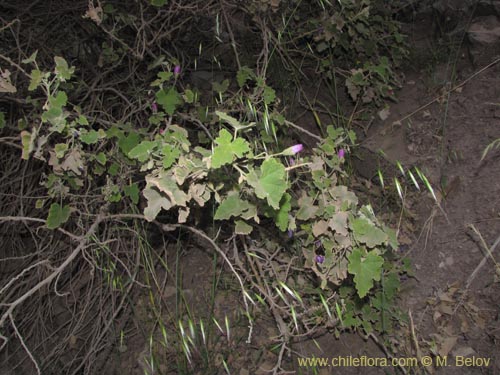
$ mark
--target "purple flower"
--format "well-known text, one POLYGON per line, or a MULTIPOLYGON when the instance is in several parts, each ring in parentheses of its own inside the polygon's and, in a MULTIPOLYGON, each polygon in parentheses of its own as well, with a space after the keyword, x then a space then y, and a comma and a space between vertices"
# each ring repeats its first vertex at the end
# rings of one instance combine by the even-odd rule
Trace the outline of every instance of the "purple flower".
POLYGON ((316 248, 320 248, 322 245, 321 240, 317 240, 316 242, 315 240, 315 244, 316 248))
POLYGON ((298 144, 296 145, 295 145, 291 147, 291 151, 292 151, 294 155, 303 150, 303 146, 302 144, 298 144))
POLYGON ((318 264, 322 264, 324 262, 325 258, 325 256, 321 255, 316 255, 315 260, 318 264))
POLYGON ((303 145, 301 144, 297 144, 295 145, 290 147, 284 150, 281 154, 284 155, 291 156, 296 154, 302 151, 303 149, 303 145))
POLYGON ((292 229, 288 229, 287 234, 289 238, 293 238, 294 233, 292 229))
POLYGON ((338 157, 341 159, 345 157, 345 151, 344 149, 340 149, 338 152, 338 157))
POLYGON ((158 106, 156 102, 154 102, 151 104, 151 108, 153 112, 153 113, 157 113, 158 109, 158 106))
POLYGON ((159 133, 160 135, 164 135, 166 130, 166 128, 161 128, 159 131, 159 133))
POLYGON ((173 72, 175 73, 173 74, 177 76, 181 73, 181 69, 180 65, 176 65, 174 68, 173 72))
POLYGON ((291 158, 290 156, 289 161, 290 166, 294 166, 295 164, 295 160, 292 156, 291 158))

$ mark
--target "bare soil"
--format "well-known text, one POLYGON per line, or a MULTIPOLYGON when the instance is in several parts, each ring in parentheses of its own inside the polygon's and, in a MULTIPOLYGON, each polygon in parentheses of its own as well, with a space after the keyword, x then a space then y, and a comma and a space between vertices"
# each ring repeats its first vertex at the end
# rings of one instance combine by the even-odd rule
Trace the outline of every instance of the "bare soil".
MULTIPOLYGON (((498 246, 489 257, 487 248, 492 249, 500 240, 500 153, 493 151, 481 162, 481 157, 486 146, 500 137, 500 64, 494 50, 480 50, 481 66, 471 59, 469 47, 442 46, 433 38, 430 18, 422 17, 411 25, 409 42, 414 47, 413 60, 405 71, 405 84, 398 94, 398 103, 390 104, 390 116, 383 120, 378 117, 365 128, 366 134, 354 164, 358 173, 374 182, 373 191, 377 188, 377 168, 381 169, 385 176, 401 176, 395 162, 399 162, 406 168, 417 167, 428 177, 441 208, 437 205, 430 192, 422 186, 419 193, 409 185, 399 228, 402 255, 411 258, 415 274, 403 283, 400 304, 401 309, 411 316, 410 321, 390 341, 399 352, 393 353, 395 358, 416 358, 420 365, 423 357, 430 355, 435 366, 437 356, 447 357, 447 366, 400 368, 354 367, 322 368, 319 374, 369 374, 410 373, 461 374, 500 374, 500 295, 498 246), (444 48, 450 48, 450 54, 437 58, 444 48), (384 151, 385 157, 379 156, 379 150, 384 151), (469 362, 459 361, 465 357, 469 362)), ((339 340, 326 336, 317 340, 321 349, 312 344, 302 346, 299 352, 306 357, 385 357, 387 347, 355 335, 342 335, 339 340)), ((390 207, 379 207, 381 214, 387 213, 390 207)))

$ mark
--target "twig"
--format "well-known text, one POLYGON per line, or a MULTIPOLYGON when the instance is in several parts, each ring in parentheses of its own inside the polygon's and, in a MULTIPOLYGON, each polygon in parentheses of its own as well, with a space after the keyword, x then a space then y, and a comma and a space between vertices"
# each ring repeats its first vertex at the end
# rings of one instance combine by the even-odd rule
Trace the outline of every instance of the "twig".
POLYGON ((9 313, 9 316, 11 324, 14 330, 20 341, 22 346, 26 352, 28 356, 33 363, 37 371, 37 375, 41 375, 41 371, 36 361, 28 348, 25 343, 19 331, 18 330, 11 313, 9 313))
MULTIPOLYGON (((366 336, 360 333, 361 336, 366 340, 367 338, 371 338, 375 343, 377 345, 382 349, 384 353, 389 359, 393 359, 394 357, 389 351, 384 344, 380 341, 376 335, 372 332, 367 335, 366 336)), ((408 373, 404 367, 398 361, 397 365, 400 369, 405 375, 408 373)))
POLYGON ((484 257, 472 273, 467 280, 466 285, 466 291, 469 289, 471 284, 481 269, 486 263, 488 257, 491 258, 494 263, 498 266, 498 265, 492 254, 500 242, 500 235, 496 240, 493 245, 489 249, 486 243, 479 231, 475 227, 472 223, 471 225, 468 225, 468 228, 472 230, 478 237, 485 253, 484 257))
POLYGON ((15 67, 22 72, 28 77, 31 78, 30 74, 29 74, 19 65, 13 61, 8 57, 4 56, 5 55, 0 54, 0 58, 6 61, 10 64, 15 67))
POLYGON ((11 22, 0 28, 0 32, 1 32, 6 29, 11 27, 11 26, 17 22, 19 22, 21 21, 17 18, 11 21, 11 22))
MULTIPOLYGON (((46 224, 46 220, 38 218, 29 217, 23 216, 2 216, 4 217, 0 217, 0 222, 9 221, 23 221, 21 222, 30 221, 37 222, 41 223, 46 224)), ((74 240, 79 242, 82 238, 72 233, 67 231, 62 228, 56 228, 57 230, 66 235, 70 237, 74 240)))
POLYGON ((238 67, 238 70, 241 70, 241 65, 239 59, 238 53, 234 36, 233 32, 228 19, 226 11, 224 6, 223 1, 220 2, 225 22, 231 41, 231 45, 233 49, 235 55, 235 59, 238 67))
MULTIPOLYGON (((13 278, 1 289, 0 290, 0 295, 4 293, 12 284, 21 278, 24 274, 32 269, 37 267, 43 264, 45 264, 49 263, 48 260, 42 260, 42 261, 35 263, 21 271, 18 275, 13 278)), ((0 306, 2 305, 1 303, 0 306)))
POLYGON ((285 120, 285 124, 294 128, 302 132, 319 141, 324 141, 322 140, 324 139, 317 135, 312 133, 305 129, 287 120, 285 120))

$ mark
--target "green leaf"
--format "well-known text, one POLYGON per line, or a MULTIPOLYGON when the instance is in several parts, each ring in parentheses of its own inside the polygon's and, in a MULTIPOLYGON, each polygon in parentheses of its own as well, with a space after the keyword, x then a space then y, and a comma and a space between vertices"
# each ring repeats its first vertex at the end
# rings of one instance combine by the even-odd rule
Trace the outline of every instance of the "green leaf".
POLYGON ((269 105, 274 102, 275 98, 276 98, 276 94, 274 89, 270 87, 266 86, 264 89, 263 96, 265 104, 269 105))
POLYGON ((295 217, 299 220, 305 221, 309 220, 314 217, 315 217, 319 207, 314 205, 314 200, 310 197, 306 195, 305 195, 300 198, 299 197, 298 203, 299 209, 295 217))
POLYGON ((372 223, 368 220, 364 218, 358 218, 351 220, 350 225, 356 240, 367 245, 367 247, 372 248, 376 246, 380 245, 386 242, 388 238, 387 234, 372 223))
POLYGON ((66 206, 62 207, 57 203, 53 203, 50 208, 47 220, 47 225, 48 229, 54 229, 59 227, 67 221, 70 215, 70 207, 66 205, 66 206))
POLYGON ((65 81, 70 79, 75 70, 75 67, 68 67, 68 65, 65 59, 61 57, 57 56, 54 59, 54 60, 56 64, 55 72, 61 81, 65 81))
POLYGON ((217 210, 214 216, 214 220, 225 220, 229 219, 233 216, 238 217, 250 210, 254 207, 248 202, 240 199, 237 193, 232 193, 234 194, 229 195, 226 199, 222 201, 217 210))
POLYGON ((289 219, 289 213, 291 209, 291 195, 287 193, 285 193, 281 201, 280 209, 276 212, 275 216, 275 220, 276 224, 281 231, 284 231, 288 229, 289 219))
POLYGON ((245 66, 243 66, 237 73, 237 82, 240 88, 242 88, 248 80, 254 78, 255 76, 254 72, 249 68, 245 66))
POLYGON ((31 71, 31 77, 30 84, 28 88, 29 91, 33 91, 38 88, 38 87, 41 83, 44 76, 44 75, 40 70, 36 69, 35 69, 31 71))
POLYGON ((21 135, 21 140, 23 148, 22 155, 22 159, 27 160, 29 159, 29 154, 33 151, 34 143, 35 133, 31 133, 27 131, 22 131, 20 135, 21 135))
POLYGON ((110 139, 114 137, 115 137, 120 139, 124 137, 124 132, 118 126, 114 125, 112 127, 105 131, 107 139, 110 139))
POLYGON ((82 115, 81 115, 76 119, 78 120, 76 120, 78 124, 83 126, 88 125, 89 125, 89 123, 86 117, 82 115))
POLYGON ((226 79, 222 83, 216 82, 212 82, 212 86, 213 90, 214 91, 220 94, 224 93, 228 89, 230 81, 226 79))
POLYGON ((111 164, 108 169, 108 173, 112 176, 117 176, 120 171, 120 165, 115 162, 111 164))
POLYGON ((95 157, 98 163, 104 166, 105 165, 107 161, 107 157, 105 153, 103 152, 99 152, 95 157))
POLYGON ((60 159, 64 157, 65 154, 68 149, 68 145, 65 143, 59 143, 54 146, 54 150, 56 154, 56 157, 60 159))
POLYGON ((35 208, 37 209, 41 209, 43 206, 45 202, 45 200, 41 199, 37 199, 35 203, 35 208))
POLYGON ((113 203, 120 202, 122 197, 121 194, 119 187, 116 185, 112 185, 105 189, 104 188, 106 198, 108 201, 113 203))
MULTIPOLYGON (((118 145, 123 154, 128 155, 128 154, 139 142, 141 138, 137 133, 133 132, 124 137, 122 133, 118 133, 119 141, 118 140, 118 145)), ((108 137, 112 137, 111 136, 108 130, 108 137)))
POLYGON ((348 234, 348 225, 347 223, 349 214, 346 212, 338 212, 334 214, 333 214, 331 219, 330 219, 328 223, 330 228, 332 229, 337 233, 343 236, 347 236, 348 234))
POLYGON ((347 311, 345 317, 344 315, 343 322, 344 326, 349 327, 355 328, 359 326, 360 324, 360 319, 354 316, 352 311, 347 311))
POLYGON ((194 92, 191 90, 187 89, 186 91, 185 89, 184 95, 185 101, 190 104, 192 104, 195 100, 196 97, 194 92))
POLYGON ((388 243, 391 247, 393 250, 397 250, 399 246, 397 238, 397 234, 395 230, 386 226, 384 226, 384 232, 387 234, 388 238, 388 243))
POLYGON ((157 75, 161 81, 162 83, 169 80, 173 75, 173 73, 171 72, 159 72, 157 75))
POLYGON ((146 179, 148 186, 154 186, 167 195, 172 205, 176 205, 186 207, 186 203, 190 199, 186 193, 180 189, 171 173, 160 174, 160 177, 153 177, 147 176, 146 179))
POLYGON ((249 128, 255 125, 255 123, 253 122, 247 125, 243 125, 236 119, 231 116, 226 114, 226 113, 218 111, 215 111, 215 114, 222 120, 232 127, 237 131, 244 129, 249 128))
POLYGON ((29 58, 25 59, 22 60, 22 63, 25 64, 29 64, 35 62, 37 56, 38 50, 36 50, 29 58))
POLYGON ((172 145, 166 144, 168 145, 163 146, 161 152, 164 157, 163 158, 163 168, 168 169, 172 166, 175 161, 179 158, 180 154, 180 150, 176 147, 172 145))
POLYGON ((163 89, 157 92, 156 95, 157 102, 162 106, 167 114, 172 115, 176 109, 178 105, 182 104, 182 98, 174 87, 172 87, 166 93, 163 89))
POLYGON ((385 278, 384 276, 383 285, 383 290, 386 296, 387 300, 392 301, 392 300, 396 294, 400 287, 400 282, 398 274, 395 272, 390 272, 385 278))
POLYGON ((329 192, 332 197, 333 198, 341 202, 343 206, 347 205, 348 207, 350 206, 354 206, 358 204, 358 199, 356 195, 352 192, 348 190, 346 186, 342 185, 339 185, 329 189, 329 192))
POLYGON ((97 142, 99 137, 98 132, 94 130, 87 131, 84 129, 80 131, 80 140, 84 143, 88 145, 89 145, 93 144, 97 142))
POLYGON ((168 210, 173 206, 168 199, 164 197, 157 191, 151 188, 147 187, 143 192, 143 194, 146 199, 148 203, 144 211, 144 215, 146 219, 150 222, 154 220, 162 208, 168 210))
POLYGON ((216 169, 226 164, 232 163, 235 156, 241 158, 245 154, 250 151, 250 148, 248 142, 242 138, 238 137, 232 142, 232 136, 226 129, 222 129, 219 134, 215 141, 218 145, 214 150, 211 160, 212 162, 211 166, 216 169))
POLYGON ((139 201, 139 189, 137 184, 135 183, 132 184, 124 187, 124 192, 126 196, 130 198, 133 203, 137 205, 139 201))
POLYGON ((349 263, 348 268, 348 272, 354 276, 354 280, 359 297, 362 298, 366 295, 373 286, 373 281, 380 281, 380 274, 384 261, 382 257, 378 255, 373 251, 368 253, 360 248, 355 248, 348 257, 349 263))
POLYGON ((280 209, 279 204, 282 197, 287 188, 287 182, 285 178, 286 172, 285 167, 275 159, 267 159, 262 164, 259 171, 252 170, 247 176, 247 180, 250 186, 254 187, 256 196, 261 199, 267 199, 268 204, 275 209, 280 209))
POLYGON ((55 97, 51 96, 50 98, 49 96, 49 103, 51 107, 52 108, 56 108, 60 109, 67 104, 67 98, 68 100, 66 93, 63 91, 59 91, 55 97))
POLYGON ((142 163, 149 159, 150 155, 154 150, 157 145, 157 142, 149 141, 142 141, 141 143, 136 146, 131 150, 130 151, 127 156, 132 159, 136 159, 140 161, 142 163))
POLYGON ((251 233, 253 229, 253 227, 245 222, 241 220, 237 220, 235 223, 235 232, 236 234, 247 235, 251 233))

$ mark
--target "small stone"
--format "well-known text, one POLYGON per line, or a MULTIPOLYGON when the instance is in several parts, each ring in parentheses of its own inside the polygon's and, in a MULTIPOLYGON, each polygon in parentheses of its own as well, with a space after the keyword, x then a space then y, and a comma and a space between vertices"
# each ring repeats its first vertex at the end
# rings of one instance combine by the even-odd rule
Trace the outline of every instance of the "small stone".
POLYGON ((390 113, 390 109, 387 107, 378 112, 378 115, 381 120, 384 121, 389 117, 390 113))
POLYGON ((500 23, 496 16, 488 16, 486 17, 480 17, 469 27, 468 34, 469 39, 471 43, 474 47, 492 47, 500 42, 500 23))

